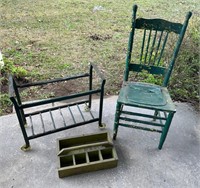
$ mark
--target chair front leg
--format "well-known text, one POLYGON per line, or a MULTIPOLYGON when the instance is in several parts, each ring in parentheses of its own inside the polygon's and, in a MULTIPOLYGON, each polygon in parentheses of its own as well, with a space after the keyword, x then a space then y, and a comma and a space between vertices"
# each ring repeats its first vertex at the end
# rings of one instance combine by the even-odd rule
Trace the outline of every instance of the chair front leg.
POLYGON ((168 115, 168 117, 165 123, 165 126, 163 127, 162 134, 161 135, 159 144, 158 149, 160 149, 161 150, 166 138, 170 125, 174 115, 174 112, 170 112, 168 115))
POLYGON ((114 126, 114 130, 112 131, 114 131, 113 135, 113 139, 116 140, 118 130, 119 124, 119 119, 122 107, 122 104, 117 102, 115 115, 114 126))

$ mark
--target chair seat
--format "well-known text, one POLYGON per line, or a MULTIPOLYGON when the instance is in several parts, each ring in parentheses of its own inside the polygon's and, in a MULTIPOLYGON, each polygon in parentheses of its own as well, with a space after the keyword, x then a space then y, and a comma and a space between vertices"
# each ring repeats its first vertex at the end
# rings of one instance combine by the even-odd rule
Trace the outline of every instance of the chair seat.
POLYGON ((172 100, 166 87, 162 87, 157 85, 144 83, 138 82, 125 82, 122 87, 119 95, 118 102, 131 106, 134 106, 143 108, 154 109, 164 111, 176 111, 172 100))

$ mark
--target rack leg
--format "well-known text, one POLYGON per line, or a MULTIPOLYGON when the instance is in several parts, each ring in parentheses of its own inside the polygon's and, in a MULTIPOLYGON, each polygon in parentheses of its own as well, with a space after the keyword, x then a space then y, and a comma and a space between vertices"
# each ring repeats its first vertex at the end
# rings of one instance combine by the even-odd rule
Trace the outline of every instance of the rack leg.
POLYGON ((102 119, 103 105, 104 91, 105 79, 102 83, 101 88, 100 98, 99 111, 99 127, 100 129, 104 129, 106 126, 106 124, 102 123, 102 119))
MULTIPOLYGON (((92 89, 92 83, 93 79, 92 81, 93 77, 93 68, 94 67, 90 66, 90 71, 89 75, 90 73, 89 80, 89 91, 93 90, 92 89)), ((89 98, 89 102, 88 107, 90 110, 92 103, 92 96, 90 93, 89 98)))
POLYGON ((84 111, 85 110, 87 112, 91 111, 90 110, 90 109, 89 105, 85 103, 84 111))
POLYGON ((18 119, 22 133, 25 141, 25 145, 20 148, 24 151, 27 151, 31 149, 29 141, 25 128, 24 121, 23 117, 24 117, 21 113, 21 111, 20 111, 18 106, 17 105, 16 101, 14 99, 13 103, 14 102, 15 109, 18 119))
POLYGON ((26 144, 22 146, 21 149, 21 150, 27 152, 25 151, 30 151, 31 150, 31 146, 26 144))

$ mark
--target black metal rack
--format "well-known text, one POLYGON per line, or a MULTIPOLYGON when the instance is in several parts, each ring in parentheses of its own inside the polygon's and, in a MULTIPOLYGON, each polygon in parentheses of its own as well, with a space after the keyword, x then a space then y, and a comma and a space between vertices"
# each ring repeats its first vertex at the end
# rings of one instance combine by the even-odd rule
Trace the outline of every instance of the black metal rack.
POLYGON ((18 84, 12 76, 9 77, 9 92, 10 98, 14 106, 25 142, 25 145, 20 148, 25 151, 30 149, 30 144, 29 140, 33 139, 54 133, 68 129, 76 127, 95 122, 97 121, 100 128, 105 126, 102 122, 102 118, 103 102, 104 92, 105 78, 94 64, 90 64, 89 73, 79 74, 79 75, 62 78, 54 79, 50 80, 24 84, 18 84), (51 83, 61 82, 65 82, 70 80, 74 80, 85 77, 88 78, 88 91, 81 92, 73 94, 30 102, 22 102, 19 90, 19 88, 27 88, 33 86, 39 86, 51 83), (97 114, 93 114, 90 110, 92 103, 92 94, 99 94, 99 111, 97 114), (93 74, 94 70, 100 79, 100 86, 93 90, 93 74), (42 105, 54 104, 56 102, 61 102, 65 100, 65 104, 61 103, 59 105, 47 107, 43 109, 42 105), (25 112, 25 109, 30 109, 34 107, 41 108, 40 110, 34 111, 28 112, 30 113, 25 112), (80 100, 80 97, 88 98, 80 100), (74 102, 66 102, 72 100, 74 102))

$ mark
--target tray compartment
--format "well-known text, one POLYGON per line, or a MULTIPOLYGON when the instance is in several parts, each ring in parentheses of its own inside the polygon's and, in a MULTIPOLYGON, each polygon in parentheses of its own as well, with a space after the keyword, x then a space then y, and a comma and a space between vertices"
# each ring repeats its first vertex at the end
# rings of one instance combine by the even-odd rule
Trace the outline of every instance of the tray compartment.
POLYGON ((68 138, 59 139, 57 140, 58 162, 59 165, 58 170, 58 174, 60 178, 68 176, 73 175, 100 170, 104 169, 113 168, 117 166, 118 160, 117 154, 110 137, 107 131, 103 133, 99 133, 68 138))

